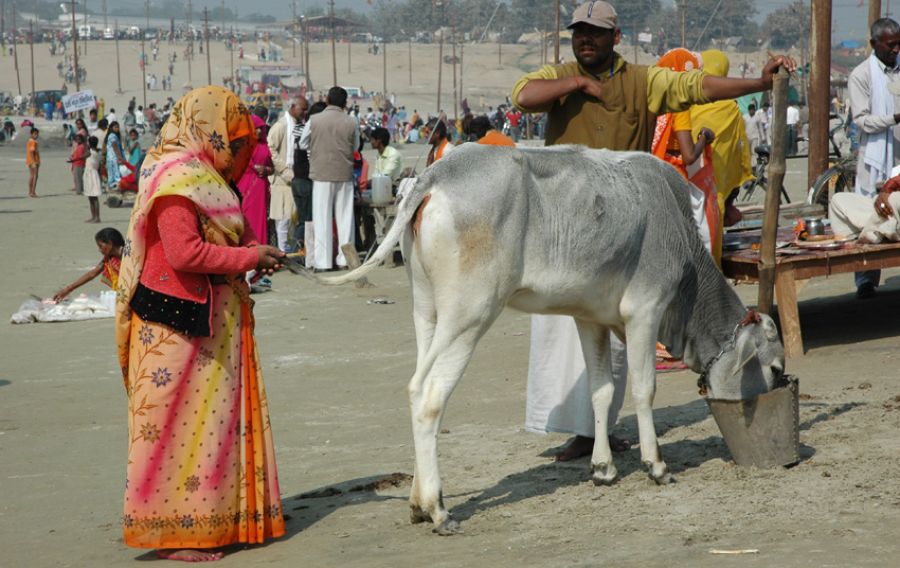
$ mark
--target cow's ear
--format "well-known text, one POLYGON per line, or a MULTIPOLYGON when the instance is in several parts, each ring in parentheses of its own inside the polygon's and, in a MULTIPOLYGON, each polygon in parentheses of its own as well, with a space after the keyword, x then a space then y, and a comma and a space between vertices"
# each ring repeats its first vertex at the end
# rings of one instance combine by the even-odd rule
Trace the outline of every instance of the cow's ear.
POLYGON ((771 342, 779 339, 777 326, 772 318, 766 315, 761 315, 761 323, 766 339, 771 342))

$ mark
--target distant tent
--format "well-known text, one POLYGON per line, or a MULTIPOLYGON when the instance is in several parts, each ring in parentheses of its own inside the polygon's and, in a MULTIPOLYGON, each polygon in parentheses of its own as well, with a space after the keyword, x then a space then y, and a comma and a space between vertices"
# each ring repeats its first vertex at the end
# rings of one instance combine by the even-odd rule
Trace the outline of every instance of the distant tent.
POLYGON ((843 40, 838 46, 839 48, 844 49, 859 49, 865 46, 864 45, 863 42, 855 40, 843 40))

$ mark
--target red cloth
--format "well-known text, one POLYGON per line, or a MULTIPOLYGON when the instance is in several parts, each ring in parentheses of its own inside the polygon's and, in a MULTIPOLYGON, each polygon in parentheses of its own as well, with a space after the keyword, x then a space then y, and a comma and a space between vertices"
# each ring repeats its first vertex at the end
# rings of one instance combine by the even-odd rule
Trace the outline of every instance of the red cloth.
POLYGON ((510 111, 506 113, 506 117, 509 121, 511 127, 518 127, 521 119, 523 115, 517 110, 513 110, 515 111, 510 111))
POLYGON ((86 155, 85 144, 75 144, 71 153, 70 158, 72 168, 79 167, 84 168, 85 166, 87 156, 86 155))
POLYGON ((148 219, 146 255, 140 283, 151 290, 195 302, 206 303, 210 287, 209 274, 237 274, 255 268, 258 262, 257 252, 251 247, 256 244, 256 237, 249 225, 245 225, 245 231, 239 247, 219 246, 204 242, 201 236, 196 208, 190 200, 179 196, 160 197, 154 204, 148 219))

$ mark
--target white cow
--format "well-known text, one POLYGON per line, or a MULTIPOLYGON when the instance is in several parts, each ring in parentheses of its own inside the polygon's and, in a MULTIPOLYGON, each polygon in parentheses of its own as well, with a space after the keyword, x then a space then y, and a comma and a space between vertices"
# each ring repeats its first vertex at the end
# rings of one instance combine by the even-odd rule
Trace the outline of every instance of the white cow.
POLYGON ((506 305, 530 313, 569 315, 575 317, 589 374, 596 425, 595 443, 591 462, 595 484, 613 483, 617 473, 608 443, 607 414, 613 394, 609 349, 609 329, 626 342, 630 379, 639 428, 641 458, 658 484, 671 480, 659 451, 652 415, 655 386, 655 344, 657 339, 706 379, 711 397, 744 400, 770 390, 783 375, 784 355, 773 320, 748 312, 703 247, 693 223, 687 182, 668 165, 645 153, 622 153, 568 146, 536 149, 515 149, 466 144, 428 169, 400 203, 396 222, 372 257, 352 273, 320 280, 339 285, 360 278, 382 262, 400 239, 412 285, 413 313, 418 350, 416 370, 408 386, 416 456, 415 474, 410 497, 413 522, 432 520, 441 534, 458 529, 443 504, 437 456, 437 435, 446 403, 469 362, 475 346, 506 305))

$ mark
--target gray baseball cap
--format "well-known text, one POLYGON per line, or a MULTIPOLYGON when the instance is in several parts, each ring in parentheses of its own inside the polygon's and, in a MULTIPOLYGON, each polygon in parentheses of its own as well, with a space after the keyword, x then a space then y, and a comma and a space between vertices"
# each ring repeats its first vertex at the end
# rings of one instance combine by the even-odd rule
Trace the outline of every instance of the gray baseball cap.
POLYGON ((615 29, 617 26, 617 14, 613 6, 606 2, 602 1, 590 1, 582 4, 574 11, 572 21, 568 28, 571 29, 576 25, 580 23, 585 23, 595 27, 610 29, 615 29))

